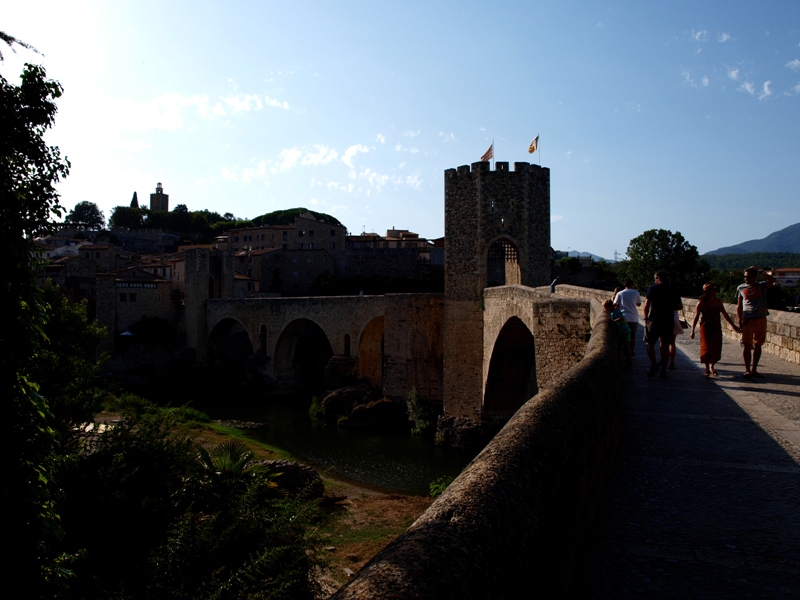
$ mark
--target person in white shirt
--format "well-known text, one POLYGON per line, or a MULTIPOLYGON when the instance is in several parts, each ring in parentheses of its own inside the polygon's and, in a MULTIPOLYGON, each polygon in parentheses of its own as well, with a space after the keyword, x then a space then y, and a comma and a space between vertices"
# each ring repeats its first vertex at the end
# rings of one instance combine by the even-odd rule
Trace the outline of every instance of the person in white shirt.
POLYGON ((634 287, 634 282, 630 279, 626 279, 624 283, 625 288, 616 294, 613 300, 615 304, 618 304, 631 331, 630 348, 629 356, 634 356, 635 345, 636 341, 636 334, 639 322, 639 318, 638 307, 641 306, 641 297, 639 292, 634 287))

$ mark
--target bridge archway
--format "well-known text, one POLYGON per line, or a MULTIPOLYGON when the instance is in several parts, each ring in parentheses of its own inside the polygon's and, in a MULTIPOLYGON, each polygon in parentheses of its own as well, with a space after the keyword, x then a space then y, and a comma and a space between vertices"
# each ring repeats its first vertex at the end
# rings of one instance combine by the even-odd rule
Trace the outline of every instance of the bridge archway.
POLYGON ((508 319, 499 333, 492 352, 486 384, 483 407, 484 416, 493 419, 508 419, 529 399, 538 392, 537 384, 534 337, 528 328, 519 317, 514 316, 508 319))
POLYGON ((224 318, 217 323, 210 333, 208 347, 208 360, 211 365, 229 374, 240 376, 245 374, 247 361, 255 352, 249 335, 243 324, 234 318, 224 318))
POLYGON ((494 287, 515 284, 521 284, 521 274, 519 260, 519 251, 517 245, 509 239, 505 237, 500 237, 493 242, 489 247, 487 257, 486 287, 494 287))
POLYGON ((379 389, 383 389, 384 359, 384 317, 380 316, 373 319, 367 324, 361 334, 358 349, 358 369, 359 377, 368 379, 373 386, 379 389))
POLYGON ((312 390, 320 388, 322 384, 324 371, 326 365, 333 354, 332 347, 327 336, 320 326, 308 319, 300 318, 289 323, 282 331, 277 342, 274 355, 274 370, 277 380, 281 383, 312 390))

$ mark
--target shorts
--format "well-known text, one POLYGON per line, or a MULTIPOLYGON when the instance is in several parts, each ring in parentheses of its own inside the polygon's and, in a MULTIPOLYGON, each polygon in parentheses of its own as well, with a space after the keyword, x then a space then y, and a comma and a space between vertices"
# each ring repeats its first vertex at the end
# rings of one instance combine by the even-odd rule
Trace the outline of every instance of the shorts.
POLYGON ((638 328, 639 324, 637 320, 636 322, 627 322, 631 333, 630 338, 630 339, 635 341, 636 339, 636 335, 638 328))
POLYGON ((662 344, 667 345, 671 344, 674 336, 673 331, 674 325, 672 320, 664 322, 658 322, 650 321, 646 322, 645 327, 644 339, 647 345, 654 346, 659 339, 662 341, 662 344))
POLYGON ((755 345, 756 346, 760 346, 766 341, 767 317, 759 317, 761 318, 744 319, 741 331, 741 335, 742 343, 747 346, 755 345))

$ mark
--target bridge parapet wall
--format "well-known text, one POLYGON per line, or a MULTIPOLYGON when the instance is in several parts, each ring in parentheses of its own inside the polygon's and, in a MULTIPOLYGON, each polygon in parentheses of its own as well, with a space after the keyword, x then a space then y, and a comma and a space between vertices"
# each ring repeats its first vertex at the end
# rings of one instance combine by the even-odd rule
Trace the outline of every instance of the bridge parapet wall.
POLYGON ((563 595, 601 493, 609 478, 619 438, 619 410, 618 395, 619 361, 616 328, 595 301, 589 309, 593 330, 583 359, 524 405, 433 505, 402 535, 369 562, 350 583, 333 597, 337 599, 396 598, 496 598, 517 597, 519 589, 529 589, 532 581, 543 598, 563 595))

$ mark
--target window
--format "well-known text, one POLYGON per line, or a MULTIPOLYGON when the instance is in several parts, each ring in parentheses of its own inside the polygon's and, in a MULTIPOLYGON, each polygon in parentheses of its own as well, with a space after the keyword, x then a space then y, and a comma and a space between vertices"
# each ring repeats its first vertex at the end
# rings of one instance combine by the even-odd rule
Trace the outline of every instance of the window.
POLYGON ((330 232, 330 236, 335 237, 336 234, 336 230, 335 229, 331 229, 330 232))
POLYGON ((298 249, 303 249, 303 243, 298 243, 298 249))
POLYGON ((126 302, 127 300, 127 294, 123 293, 121 294, 120 295, 120 302, 126 302))
POLYGON ((303 237, 305 232, 303 231, 305 230, 300 230, 298 233, 298 237, 303 237))
POLYGON ((98 259, 100 258, 100 252, 96 252, 95 254, 95 258, 98 259))
POLYGON ((231 241, 235 243, 238 243, 239 239, 238 236, 234 236, 231 241))
POLYGON ((282 234, 282 240, 285 241, 287 240, 288 233, 287 231, 283 231, 282 234))
POLYGON ((310 238, 311 237, 314 237, 314 230, 309 230, 308 234, 310 238))
POLYGON ((283 244, 282 247, 283 250, 287 250, 288 248, 288 244, 283 244))
POLYGON ((330 248, 331 250, 335 249, 335 242, 330 242, 330 248))
POLYGON ((133 293, 129 293, 131 294, 128 294, 130 303, 131 302, 136 302, 136 298, 137 294, 133 293))
POLYGON ((90 252, 86 252, 85 254, 85 258, 88 258, 86 259, 90 258, 90 252))
POLYGON ((310 250, 314 250, 313 249, 314 244, 313 243, 309 243, 308 245, 308 249, 310 250))

